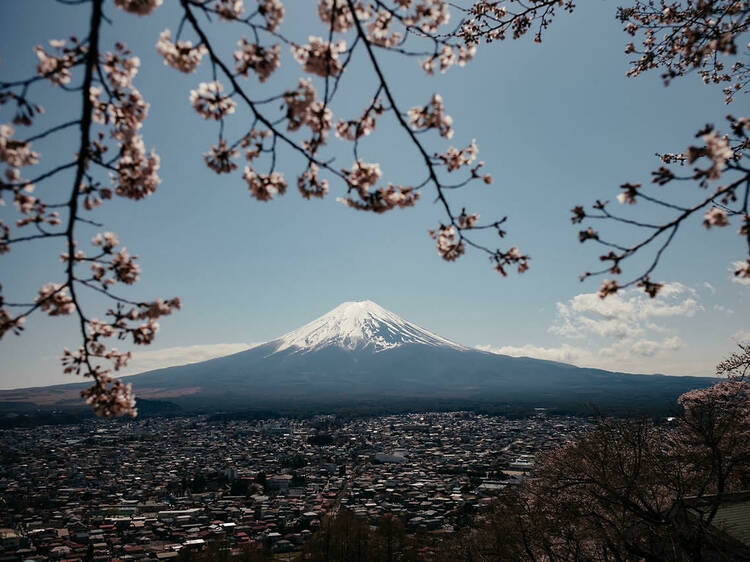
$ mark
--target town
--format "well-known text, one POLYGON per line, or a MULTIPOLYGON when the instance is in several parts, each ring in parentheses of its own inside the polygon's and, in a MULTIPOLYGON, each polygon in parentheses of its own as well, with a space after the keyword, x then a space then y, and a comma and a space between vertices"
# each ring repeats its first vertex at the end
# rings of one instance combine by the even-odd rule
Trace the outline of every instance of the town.
POLYGON ((208 417, 145 418, 127 422, 94 420, 77 424, 8 429, 0 432, 0 560, 170 560, 220 542, 230 554, 251 548, 279 555, 298 552, 325 518, 346 510, 372 524, 387 513, 400 519, 409 533, 449 533, 471 522, 471 518, 504 489, 517 485, 533 471, 535 455, 573 440, 588 422, 579 417, 551 415, 539 408, 534 415, 517 419, 466 412, 404 414, 345 419, 331 415, 302 419, 227 420, 208 417))

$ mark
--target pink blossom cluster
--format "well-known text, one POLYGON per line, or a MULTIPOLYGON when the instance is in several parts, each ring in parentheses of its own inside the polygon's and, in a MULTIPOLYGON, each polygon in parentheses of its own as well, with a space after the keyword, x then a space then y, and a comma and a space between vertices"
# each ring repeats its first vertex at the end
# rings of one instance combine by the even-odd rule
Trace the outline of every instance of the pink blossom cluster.
POLYGON ((249 70, 253 70, 258 77, 260 82, 265 82, 271 75, 276 70, 281 66, 281 44, 276 44, 270 47, 264 47, 256 43, 248 42, 244 36, 238 43, 240 49, 234 52, 237 73, 247 77, 249 70))
POLYGON ((379 180, 382 174, 378 163, 370 164, 358 159, 352 167, 351 171, 343 170, 345 177, 350 189, 357 193, 359 199, 345 198, 339 198, 338 201, 354 209, 378 213, 383 213, 393 209, 411 207, 419 200, 420 194, 413 187, 396 186, 390 183, 386 188, 381 188, 371 191, 370 190, 379 180))
POLYGON ((64 86, 70 83, 72 79, 72 74, 71 69, 78 64, 82 56, 86 55, 86 47, 73 39, 71 47, 68 48, 66 40, 49 40, 50 45, 55 51, 55 53, 49 53, 40 45, 35 46, 34 50, 39 62, 37 69, 37 73, 47 79, 52 83, 58 86, 64 86))
MULTIPOLYGON (((350 9, 347 0, 320 0, 318 4, 318 14, 321 20, 326 26, 335 32, 342 33, 347 31, 354 27, 354 20, 350 9)), ((362 2, 355 3, 355 13, 358 20, 363 21, 371 18, 371 9, 362 2)))
POLYGON ((241 15, 245 12, 244 0, 215 0, 214 9, 221 19, 227 20, 229 21, 239 19, 241 15))
POLYGON ((449 3, 445 0, 419 0, 415 1, 411 0, 405 1, 397 0, 397 4, 406 9, 410 9, 413 5, 414 10, 403 17, 403 25, 417 27, 421 32, 429 34, 437 32, 440 27, 449 23, 451 16, 449 8, 449 3))
POLYGON ((67 315, 73 312, 76 307, 72 298, 69 294, 66 286, 54 283, 48 283, 41 288, 35 301, 43 311, 47 311, 50 316, 67 315))
POLYGON ((127 12, 142 16, 148 15, 162 4, 164 0, 114 0, 115 5, 127 12))
POLYGON ((291 49, 295 58, 303 67, 304 71, 325 78, 331 76, 339 76, 343 70, 343 66, 339 55, 347 51, 346 41, 340 40, 335 43, 329 43, 322 38, 317 36, 309 36, 309 44, 301 45, 293 45, 291 49))
POLYGON ((97 382, 91 387, 81 392, 81 396, 86 399, 86 403, 91 406, 94 412, 98 415, 106 418, 119 417, 124 415, 137 416, 136 402, 131 383, 124 384, 121 380, 115 380, 109 386, 110 378, 100 373, 97 377, 97 382))
MULTIPOLYGON (((12 125, 0 125, 0 162, 4 162, 13 168, 18 168, 36 165, 39 161, 39 154, 31 149, 31 143, 17 140, 13 138, 15 131, 12 125)), ((8 179, 11 181, 18 181, 15 170, 8 179)))
MULTIPOLYGON (((2 338, 6 333, 11 332, 17 335, 24 329, 25 320, 26 320, 25 316, 21 315, 14 317, 7 309, 0 306, 0 338, 2 338)), ((2 300, 0 297, 0 305, 2 305, 2 300)))
POLYGON ((122 145, 120 158, 118 162, 118 168, 116 192, 120 196, 135 200, 139 200, 155 192, 161 181, 158 173, 160 166, 160 158, 153 149, 147 154, 144 142, 140 135, 136 135, 122 145))
POLYGON ((190 100, 195 110, 205 119, 221 120, 228 115, 233 114, 236 108, 236 103, 228 96, 223 95, 223 86, 218 81, 208 82, 204 82, 200 83, 197 90, 191 90, 190 95, 190 100))
POLYGON ((282 173, 274 172, 267 174, 257 174, 250 166, 246 166, 243 174, 243 178, 247 183, 252 196, 261 201, 268 201, 277 195, 284 195, 287 188, 287 183, 282 173))
POLYGON ((201 62, 203 57, 207 52, 205 45, 201 44, 194 47, 192 41, 179 41, 173 42, 171 38, 171 31, 167 29, 162 32, 156 45, 158 51, 164 59, 164 63, 183 73, 194 73, 201 62))
POLYGON ((473 139, 467 148, 459 150, 454 147, 450 147, 445 153, 437 155, 441 161, 442 160, 449 172, 458 170, 473 163, 478 156, 479 150, 475 139, 473 139))
POLYGON ((469 10, 470 17, 462 22, 459 34, 468 47, 476 45, 483 39, 488 43, 505 40, 508 36, 517 40, 535 28, 534 41, 539 44, 542 40, 542 34, 548 27, 557 10, 572 13, 575 8, 574 0, 536 0, 528 4, 522 0, 506 0, 502 1, 480 0, 475 2, 469 10))
MULTIPOLYGON (((6 204, 1 195, 3 189, 7 189, 13 192, 14 202, 20 213, 27 215, 17 221, 16 226, 21 227, 31 224, 47 224, 55 226, 61 224, 58 211, 47 212, 47 206, 35 196, 31 195, 35 188, 34 183, 22 180, 20 168, 38 164, 40 155, 36 151, 32 150, 30 142, 20 141, 13 138, 15 131, 12 125, 0 125, 0 162, 4 162, 9 166, 5 171, 5 181, 0 180, 0 205, 6 204)), ((3 234, 1 238, 9 239, 9 228, 3 224, 3 234)), ((9 246, 3 243, 0 247, 0 254, 9 251, 9 246)))
POLYGON ((368 39, 374 44, 386 48, 395 47, 403 41, 403 35, 398 32, 391 31, 390 27, 394 20, 394 16, 392 12, 385 9, 381 9, 377 13, 374 19, 367 24, 368 39))
POLYGON ((734 152, 729 145, 729 140, 727 136, 720 137, 714 130, 703 136, 705 147, 702 151, 696 151, 693 146, 689 148, 687 153, 688 163, 693 163, 697 158, 699 154, 707 156, 712 162, 712 166, 707 172, 707 178, 711 180, 716 180, 720 179, 723 169, 727 162, 734 157, 734 152))
POLYGON ((325 197, 329 190, 329 184, 328 180, 319 178, 319 167, 314 163, 310 163, 309 167, 303 174, 298 177, 298 188, 303 198, 308 199, 325 197))
POLYGON ((104 289, 118 282, 130 285, 138 281, 141 272, 140 267, 136 262, 138 256, 131 256, 125 247, 115 253, 115 249, 120 243, 119 239, 116 234, 109 232, 97 234, 92 240, 92 246, 101 247, 101 254, 93 259, 91 267, 93 280, 101 283, 104 289), (112 277, 107 277, 107 273, 112 273, 112 277))
POLYGON ((441 73, 445 73, 453 66, 457 64, 462 67, 472 60, 476 53, 476 45, 454 47, 446 43, 441 49, 439 53, 430 57, 422 62, 422 67, 428 75, 433 75, 438 64, 441 73))
POLYGON ((333 113, 322 101, 316 99, 316 92, 310 79, 299 79, 299 89, 285 92, 283 96, 286 106, 287 130, 295 131, 307 125, 315 135, 313 139, 303 142, 303 148, 311 154, 315 154, 320 146, 325 143, 328 137, 328 133, 333 127, 333 113))
POLYGON ((643 186, 639 183, 626 183, 619 186, 624 190, 617 195, 617 200, 622 204, 636 204, 638 194, 638 190, 643 186))
POLYGON ((264 17, 268 31, 276 32, 283 21, 285 16, 285 7, 281 0, 258 0, 258 12, 264 17))
POLYGON ((522 274, 528 270, 529 266, 528 262, 529 258, 528 256, 523 254, 518 247, 514 246, 504 252, 496 251, 491 258, 495 265, 495 270, 504 276, 507 276, 506 267, 516 265, 518 273, 522 274))
POLYGON ((479 220, 480 216, 478 213, 467 214, 465 208, 464 208, 460 214, 457 219, 459 228, 463 230, 464 229, 470 229, 474 228, 477 224, 479 220))
POLYGON ((447 261, 454 261, 464 254, 465 250, 465 244, 456 229, 453 225, 441 225, 437 231, 431 230, 429 232, 430 236, 436 240, 437 249, 440 256, 447 261))
POLYGON ((267 129, 257 129, 253 128, 246 136, 241 139, 240 144, 241 147, 247 149, 244 156, 249 163, 259 156, 264 149, 264 143, 266 139, 273 136, 273 133, 267 129))
POLYGON ((637 76, 649 70, 662 68, 662 77, 667 83, 696 69, 706 84, 732 83, 724 90, 726 103, 731 103, 736 93, 744 88, 750 79, 750 69, 740 61, 728 62, 724 57, 736 55, 742 47, 737 45, 738 35, 747 30, 750 23, 750 12, 746 2, 733 0, 719 0, 678 3, 662 3, 662 9, 655 9, 653 3, 645 0, 637 0, 632 7, 618 9, 618 19, 624 24, 626 32, 634 37, 640 37, 641 46, 637 46, 631 41, 626 48, 626 53, 640 56, 632 62, 628 75, 637 76))
POLYGON ((212 146, 209 153, 204 154, 205 161, 208 167, 218 174, 225 173, 230 173, 238 168, 238 165, 231 159, 239 157, 239 150, 228 145, 225 139, 221 139, 217 146, 212 146))
POLYGON ((359 119, 346 121, 339 119, 336 125, 336 136, 347 140, 354 141, 364 136, 368 136, 375 130, 376 124, 375 116, 383 113, 384 109, 381 103, 375 99, 368 109, 363 113, 359 119))
POLYGON ((730 225, 727 213, 725 210, 718 207, 713 207, 707 212, 706 212, 703 224, 707 229, 713 226, 720 227, 724 227, 730 225))
POLYGON ((201 117, 205 119, 213 119, 220 122, 225 116, 233 114, 237 105, 231 97, 223 95, 224 88, 218 81, 211 82, 201 82, 198 86, 198 90, 190 90, 190 102, 201 117))
MULTIPOLYGON (((124 45, 118 44, 114 53, 105 53, 102 64, 109 86, 91 86, 89 97, 93 107, 93 120, 103 125, 109 125, 111 137, 118 141, 119 158, 115 163, 116 171, 112 178, 115 193, 122 197, 139 200, 153 193, 158 187, 161 181, 158 173, 160 166, 160 158, 153 149, 148 152, 140 132, 143 122, 148 115, 149 105, 134 85, 133 80, 137 74, 141 62, 124 45), (108 99, 103 99, 106 93, 108 99)), ((84 190, 87 194, 88 208, 93 208, 102 203, 97 194, 103 199, 110 199, 111 191, 105 188, 94 189, 90 188, 84 190)), ((93 157, 100 160, 108 149, 102 141, 94 142, 93 157)))
POLYGON ((422 107, 414 107, 408 111, 409 124, 415 130, 421 131, 433 128, 437 129, 442 137, 449 139, 453 137, 454 131, 452 127, 453 123, 452 117, 446 114, 443 99, 439 94, 434 94, 429 104, 422 107))

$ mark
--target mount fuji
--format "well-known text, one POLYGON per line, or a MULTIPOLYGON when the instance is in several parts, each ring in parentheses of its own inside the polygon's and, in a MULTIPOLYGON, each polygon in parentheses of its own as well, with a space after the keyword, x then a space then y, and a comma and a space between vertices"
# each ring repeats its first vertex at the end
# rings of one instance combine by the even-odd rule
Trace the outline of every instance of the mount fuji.
POLYGON ((307 353, 329 347, 338 347, 352 351, 360 351, 364 350, 375 352, 390 350, 406 345, 424 345, 434 347, 442 347, 465 351, 469 349, 439 336, 405 320, 371 301, 367 300, 358 302, 345 302, 314 321, 269 343, 278 345, 275 353, 290 349, 296 352, 307 353))
MULTIPOLYGON (((314 406, 319 409, 368 402, 424 405, 439 404, 457 407, 463 404, 521 404, 549 407, 587 404, 670 404, 686 390, 707 386, 714 381, 708 378, 624 374, 529 358, 517 358, 485 352, 453 342, 414 324, 370 301, 343 303, 321 317, 276 339, 242 352, 198 363, 166 368, 126 377, 140 398, 166 400, 187 409, 224 410, 314 406)), ((79 389, 86 385, 70 384, 44 388, 0 391, 0 402, 21 402, 62 406, 80 406, 79 389)))

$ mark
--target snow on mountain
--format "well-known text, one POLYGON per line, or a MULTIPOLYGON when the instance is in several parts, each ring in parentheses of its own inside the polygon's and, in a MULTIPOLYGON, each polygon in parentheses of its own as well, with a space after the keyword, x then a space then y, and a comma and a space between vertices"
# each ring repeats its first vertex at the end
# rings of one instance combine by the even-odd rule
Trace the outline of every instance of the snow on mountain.
POLYGON ((298 329, 289 333, 270 343, 277 345, 276 352, 289 349, 295 352, 306 352, 332 346, 353 350, 367 350, 377 352, 392 349, 407 344, 419 344, 437 347, 446 347, 458 350, 469 349, 450 341, 409 322, 371 301, 367 300, 356 302, 345 302, 321 317, 298 329))

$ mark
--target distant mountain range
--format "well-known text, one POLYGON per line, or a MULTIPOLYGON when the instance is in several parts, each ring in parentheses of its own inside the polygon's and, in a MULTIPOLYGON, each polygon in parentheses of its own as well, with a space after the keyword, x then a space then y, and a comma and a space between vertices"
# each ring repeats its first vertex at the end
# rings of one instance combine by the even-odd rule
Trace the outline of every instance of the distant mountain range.
MULTIPOLYGON (((673 404, 679 395, 690 389, 708 386, 716 381, 709 378, 624 374, 529 358, 517 358, 490 353, 457 344, 409 322, 371 301, 344 303, 318 319, 277 339, 243 352, 198 363, 161 369, 127 377, 139 397, 176 404, 184 409, 205 411, 314 406, 320 408, 368 403, 445 407, 459 407, 463 405, 523 404, 541 407, 580 407, 587 403, 636 411, 673 404)), ((60 407, 81 405, 78 393, 85 384, 67 384, 40 388, 0 391, 0 405, 12 403, 26 407, 37 405, 60 407)))

